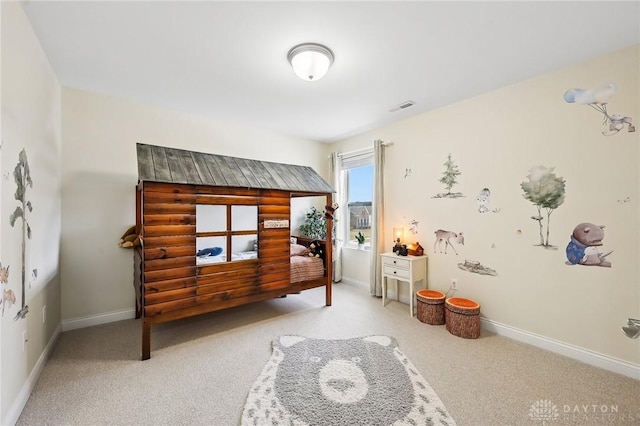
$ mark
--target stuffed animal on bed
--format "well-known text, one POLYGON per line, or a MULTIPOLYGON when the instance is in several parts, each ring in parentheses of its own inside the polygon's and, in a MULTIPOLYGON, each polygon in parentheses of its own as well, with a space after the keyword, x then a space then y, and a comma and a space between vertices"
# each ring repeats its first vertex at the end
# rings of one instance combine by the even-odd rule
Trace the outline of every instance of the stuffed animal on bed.
POLYGON ((140 236, 136 232, 136 225, 131 225, 125 232, 121 237, 118 243, 119 246, 123 248, 131 248, 136 247, 141 245, 140 236))
POLYGON ((310 243, 309 247, 310 251, 308 255, 310 257, 315 257, 323 259, 324 257, 324 251, 321 246, 319 242, 316 240, 310 243))
POLYGON ((331 204, 333 205, 326 205, 325 208, 325 218, 328 219, 334 219, 334 214, 336 209, 337 210, 339 207, 338 203, 335 202, 331 204))

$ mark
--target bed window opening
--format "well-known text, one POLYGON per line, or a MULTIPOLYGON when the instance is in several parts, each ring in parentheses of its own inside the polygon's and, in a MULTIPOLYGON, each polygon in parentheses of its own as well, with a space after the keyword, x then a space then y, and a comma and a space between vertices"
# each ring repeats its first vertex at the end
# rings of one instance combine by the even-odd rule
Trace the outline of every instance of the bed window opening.
POLYGON ((218 263, 239 261, 258 258, 258 207, 254 205, 235 205, 227 204, 223 205, 197 204, 196 209, 196 265, 202 265, 218 263))

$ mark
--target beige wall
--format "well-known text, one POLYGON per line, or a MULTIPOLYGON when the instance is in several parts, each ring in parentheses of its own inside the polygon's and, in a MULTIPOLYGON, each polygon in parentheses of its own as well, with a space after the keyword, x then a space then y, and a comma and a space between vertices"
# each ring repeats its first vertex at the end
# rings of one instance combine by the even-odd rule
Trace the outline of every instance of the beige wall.
MULTIPOLYGON (((344 247, 342 251, 343 278, 351 282, 370 288, 370 272, 369 268, 370 264, 370 250, 359 250, 355 248, 348 247, 344 247)), ((395 294, 395 288, 391 285, 388 294, 391 296, 395 294)), ((402 290, 402 286, 400 286, 400 290, 402 290)), ((406 301, 408 304, 408 297, 406 301)))
POLYGON ((38 369, 43 367, 46 355, 59 331, 60 318, 59 247, 61 225, 60 208, 60 86, 18 2, 1 2, 2 24, 2 100, 1 195, 0 226, 2 230, 0 258, 3 267, 10 266, 7 287, 16 294, 16 305, 7 305, 1 318, 0 383, 0 423, 11 424, 15 421, 28 397, 38 369), (25 319, 13 319, 22 306, 22 222, 18 219, 12 228, 9 223, 9 217, 20 204, 14 197, 16 186, 13 176, 20 152, 25 149, 33 185, 27 188, 26 199, 32 203, 32 210, 25 214, 33 235, 25 241, 26 302, 30 309, 25 319), (23 352, 23 334, 26 330, 28 342, 23 352), (43 308, 47 305, 47 315, 43 323, 43 308))
MULTIPOLYGON (((640 317, 640 217, 638 204, 640 200, 640 128, 633 134, 625 130, 614 136, 603 136, 602 115, 585 105, 567 104, 563 98, 564 91, 574 87, 591 88, 610 81, 617 83, 618 91, 609 102, 609 112, 627 115, 640 124, 639 87, 639 45, 624 50, 494 91, 333 144, 327 151, 348 151, 370 146, 375 138, 393 142, 386 152, 385 183, 386 249, 391 250, 391 228, 398 225, 408 229, 410 219, 419 220, 419 232, 413 239, 421 242, 429 257, 428 287, 446 291, 452 278, 457 278, 459 290, 455 296, 474 298, 482 305, 482 316, 489 320, 549 339, 640 365, 638 341, 625 338, 620 329, 629 317, 640 317), (530 168, 540 165, 555 168, 555 173, 566 180, 566 200, 550 216, 550 241, 555 250, 536 246, 539 241, 535 207, 523 197, 520 183, 526 180, 530 168), (606 225, 602 251, 610 252, 611 268, 565 265, 565 247, 574 228, 580 221, 606 225), (448 153, 462 172, 454 189, 465 196, 457 199, 431 198, 445 189, 440 181, 448 153), (455 246, 459 255, 434 253, 434 231, 440 228, 465 233, 465 246, 455 246), (498 276, 483 276, 457 268, 465 259, 476 260, 497 271, 498 276), (478 213, 476 197, 484 186, 491 190, 491 208, 501 209, 498 213, 478 213), (405 168, 411 168, 413 173, 405 179, 405 168)), ((359 280, 367 265, 345 262, 343 276, 359 280)))
MULTIPOLYGON (((420 220, 418 239, 429 253, 429 287, 446 290, 451 277, 459 279, 459 296, 478 299, 485 319, 640 365, 637 341, 625 338, 619 330, 628 317, 640 317, 640 209, 640 131, 602 137, 601 117, 589 107, 565 104, 561 95, 570 87, 594 87, 606 81, 617 82, 619 90, 608 105, 611 112, 627 114, 640 123, 638 46, 530 80, 372 131, 329 146, 284 136, 238 124, 224 123, 71 89, 62 90, 18 2, 2 2, 2 112, 0 262, 11 267, 9 286, 20 297, 21 240, 17 228, 9 226, 8 218, 16 206, 12 174, 21 148, 27 151, 34 186, 27 191, 34 208, 28 215, 33 234, 26 244, 27 302, 31 311, 25 320, 12 321, 18 307, 7 308, 0 329, 0 421, 4 424, 14 421, 28 396, 35 369, 42 365, 62 320, 86 325, 85 318, 118 319, 118 314, 131 315, 133 300, 131 252, 115 246, 120 233, 134 221, 134 188, 137 177, 135 143, 140 142, 257 159, 308 165, 327 176, 327 153, 332 150, 346 151, 367 147, 377 138, 395 142, 386 152, 387 229, 420 220), (568 182, 566 201, 551 216, 551 241, 558 250, 537 248, 537 224, 529 218, 536 212, 519 189, 530 168, 537 165, 551 167, 568 182), (603 250, 610 251, 611 268, 565 266, 564 250, 573 226, 584 220, 606 225, 603 250), (457 200, 431 198, 443 189, 438 180, 449 152, 462 172, 455 189, 466 196, 457 200), (465 247, 457 246, 460 255, 433 253, 433 230, 440 228, 462 231, 466 237, 465 247), (465 259, 478 260, 499 272, 497 277, 474 275, 456 267, 465 259), (501 212, 478 214, 475 197, 483 186, 491 189, 492 206, 501 212), (22 349, 22 334, 27 331, 29 339, 25 353, 22 349), (47 304, 47 321, 42 323, 42 307, 47 304), (414 174, 404 179, 405 168, 411 168, 414 174)), ((344 276, 360 283, 368 281, 368 269, 361 252, 345 252, 344 276)), ((303 217, 305 205, 298 207, 297 216, 303 217)), ((294 228, 300 219, 292 218, 294 228)))
POLYGON ((66 328, 88 325, 83 319, 106 315, 113 319, 130 316, 134 305, 132 252, 115 245, 126 228, 135 222, 135 186, 137 182, 137 163, 135 146, 137 142, 247 158, 310 166, 325 175, 328 161, 324 157, 325 146, 318 143, 288 137, 243 125, 226 123, 72 89, 64 88, 62 98, 62 133, 64 140, 62 156, 62 243, 61 248, 62 298, 62 318, 66 328))

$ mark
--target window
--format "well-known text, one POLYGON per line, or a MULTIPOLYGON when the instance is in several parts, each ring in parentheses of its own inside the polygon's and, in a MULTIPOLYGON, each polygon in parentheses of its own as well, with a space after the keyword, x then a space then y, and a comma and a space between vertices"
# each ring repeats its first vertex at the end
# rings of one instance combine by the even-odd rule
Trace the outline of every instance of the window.
POLYGON ((344 192, 340 198, 346 201, 347 208, 343 210, 341 219, 347 225, 343 227, 345 234, 343 237, 346 246, 356 246, 358 242, 356 237, 360 232, 365 238, 365 246, 369 246, 371 241, 372 202, 373 194, 373 174, 374 170, 373 159, 373 152, 370 150, 354 155, 344 155, 341 160, 344 186, 343 184, 344 192))
POLYGON ((196 209, 196 245, 197 265, 251 259, 257 258, 257 232, 258 228, 257 224, 258 212, 257 206, 246 205, 207 205, 197 204, 196 209))

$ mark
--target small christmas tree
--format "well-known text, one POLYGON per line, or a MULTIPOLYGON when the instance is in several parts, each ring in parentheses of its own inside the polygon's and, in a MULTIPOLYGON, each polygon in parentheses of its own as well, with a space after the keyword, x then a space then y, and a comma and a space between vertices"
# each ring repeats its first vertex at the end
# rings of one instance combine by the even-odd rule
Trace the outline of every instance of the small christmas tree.
POLYGON ((447 160, 444 165, 446 169, 443 174, 439 181, 444 184, 447 191, 446 193, 440 193, 432 198, 444 198, 442 197, 453 198, 462 197, 463 195, 457 192, 451 192, 451 190, 456 183, 457 185, 457 177, 462 174, 458 169, 457 165, 453 162, 451 154, 448 154, 447 160))

